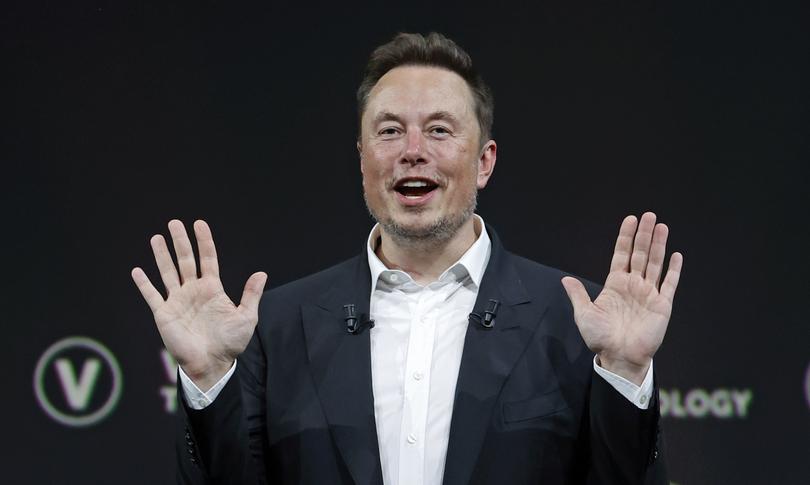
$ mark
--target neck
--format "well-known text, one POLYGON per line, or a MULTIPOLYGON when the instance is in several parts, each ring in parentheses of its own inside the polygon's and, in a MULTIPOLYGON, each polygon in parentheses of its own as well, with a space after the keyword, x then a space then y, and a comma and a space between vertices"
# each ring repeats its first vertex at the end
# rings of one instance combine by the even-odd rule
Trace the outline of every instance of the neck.
POLYGON ((381 228, 381 242, 374 251, 380 259, 388 268, 401 270, 409 274, 419 285, 425 285, 437 280, 441 274, 455 262, 474 244, 481 230, 477 217, 471 216, 458 230, 451 238, 443 241, 430 241, 406 242, 398 240, 388 234, 381 228))

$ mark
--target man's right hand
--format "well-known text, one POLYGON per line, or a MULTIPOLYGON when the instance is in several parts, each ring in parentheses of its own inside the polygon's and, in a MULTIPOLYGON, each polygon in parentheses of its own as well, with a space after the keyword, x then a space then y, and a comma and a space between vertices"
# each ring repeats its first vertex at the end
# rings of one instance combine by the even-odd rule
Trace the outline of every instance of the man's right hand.
POLYGON ((208 391, 231 367, 235 359, 247 347, 258 320, 258 305, 268 276, 263 272, 253 273, 246 283, 240 304, 236 306, 225 293, 219 275, 219 270, 215 247, 209 226, 200 219, 193 224, 200 257, 200 276, 198 277, 196 259, 188 236, 182 221, 172 220, 168 225, 177 257, 176 268, 162 235, 154 235, 150 241, 161 276, 168 295, 165 300, 140 267, 133 268, 131 276, 153 313, 157 327, 166 348, 186 373, 202 391, 208 391))

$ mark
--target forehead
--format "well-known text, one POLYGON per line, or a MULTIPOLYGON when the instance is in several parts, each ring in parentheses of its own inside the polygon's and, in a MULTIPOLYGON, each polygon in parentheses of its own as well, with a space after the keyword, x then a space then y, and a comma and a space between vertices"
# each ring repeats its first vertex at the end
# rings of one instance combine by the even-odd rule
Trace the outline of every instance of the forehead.
POLYGON ((412 116, 429 115, 435 112, 442 111, 450 113, 462 120, 471 120, 474 115, 474 102, 472 92, 464 79, 454 72, 440 67, 424 66, 400 66, 387 72, 370 91, 366 108, 363 118, 374 119, 377 113, 390 112, 404 116, 412 116))

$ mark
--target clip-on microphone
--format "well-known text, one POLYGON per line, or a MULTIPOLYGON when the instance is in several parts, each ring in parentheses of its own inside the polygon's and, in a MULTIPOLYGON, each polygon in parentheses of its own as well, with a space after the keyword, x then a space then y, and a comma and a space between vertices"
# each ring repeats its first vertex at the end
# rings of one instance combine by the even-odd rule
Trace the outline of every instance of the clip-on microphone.
POLYGON ((490 329, 494 327, 497 311, 500 305, 499 300, 491 299, 489 301, 489 307, 484 312, 483 318, 480 314, 474 312, 469 314, 469 322, 473 323, 474 321, 486 329, 490 329))
POLYGON ((361 324, 356 313, 354 304, 347 304, 343 306, 345 316, 344 319, 348 333, 354 335, 358 334, 363 327, 367 325, 370 329, 374 327, 374 320, 368 320, 362 323, 361 324))

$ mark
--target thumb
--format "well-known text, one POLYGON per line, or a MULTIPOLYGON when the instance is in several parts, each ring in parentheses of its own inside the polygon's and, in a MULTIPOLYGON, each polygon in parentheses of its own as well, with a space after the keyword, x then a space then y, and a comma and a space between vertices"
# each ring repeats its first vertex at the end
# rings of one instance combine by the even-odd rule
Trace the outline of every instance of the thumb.
POLYGON ((267 274, 263 272, 257 272, 250 276, 245 285, 239 307, 252 314, 257 314, 259 301, 260 301, 267 278, 267 274))
POLYGON ((577 279, 566 275, 561 281, 564 288, 573 306, 575 314, 579 314, 586 309, 591 302, 591 300, 583 284, 577 279))

